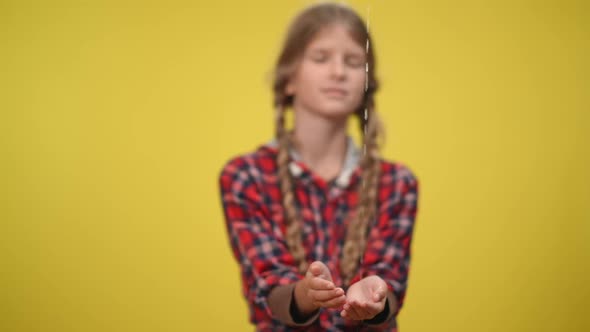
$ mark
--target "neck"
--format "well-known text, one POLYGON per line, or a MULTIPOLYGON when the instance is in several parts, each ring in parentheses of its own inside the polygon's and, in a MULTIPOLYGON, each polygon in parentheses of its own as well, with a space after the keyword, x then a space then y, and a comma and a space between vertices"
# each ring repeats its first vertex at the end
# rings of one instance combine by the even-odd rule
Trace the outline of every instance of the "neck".
POLYGON ((296 142, 295 149, 298 153, 303 161, 313 170, 324 178, 329 179, 339 174, 344 160, 347 147, 347 128, 348 118, 326 118, 310 112, 300 110, 295 112, 294 119, 294 126, 293 135, 296 142))

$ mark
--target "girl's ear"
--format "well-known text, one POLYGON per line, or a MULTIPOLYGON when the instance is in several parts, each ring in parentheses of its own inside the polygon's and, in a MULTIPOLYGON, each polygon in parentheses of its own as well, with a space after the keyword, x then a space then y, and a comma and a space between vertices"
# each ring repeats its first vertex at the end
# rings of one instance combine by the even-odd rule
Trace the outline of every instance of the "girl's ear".
POLYGON ((287 96, 293 96, 295 93, 295 88, 291 80, 290 79, 285 88, 285 92, 287 96))

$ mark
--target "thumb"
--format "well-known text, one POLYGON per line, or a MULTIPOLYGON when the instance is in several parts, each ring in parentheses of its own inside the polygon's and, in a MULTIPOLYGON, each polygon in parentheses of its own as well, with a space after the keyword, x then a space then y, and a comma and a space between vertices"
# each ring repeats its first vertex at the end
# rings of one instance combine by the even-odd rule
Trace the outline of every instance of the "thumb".
POLYGON ((380 302, 386 297, 387 291, 387 290, 382 287, 378 287, 375 291, 373 295, 373 300, 376 302, 380 302))
POLYGON ((317 277, 319 277, 326 280, 332 281, 331 274, 327 266, 323 263, 319 261, 314 261, 310 266, 308 272, 310 272, 312 276, 317 277))

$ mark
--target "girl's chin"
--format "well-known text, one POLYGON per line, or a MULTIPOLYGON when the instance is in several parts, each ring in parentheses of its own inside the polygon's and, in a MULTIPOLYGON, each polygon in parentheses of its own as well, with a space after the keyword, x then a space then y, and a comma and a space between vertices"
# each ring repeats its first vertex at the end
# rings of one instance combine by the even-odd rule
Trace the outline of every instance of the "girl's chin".
POLYGON ((340 119, 344 119, 348 117, 354 113, 355 112, 350 110, 334 109, 325 109, 327 110, 318 111, 319 114, 323 117, 333 119, 335 120, 340 119))
POLYGON ((348 115, 354 113, 355 108, 351 107, 347 105, 326 105, 318 110, 320 112, 326 115, 333 115, 337 116, 348 115))
POLYGON ((346 115, 354 112, 354 107, 350 107, 350 103, 346 103, 337 101, 328 101, 320 104, 317 108, 317 112, 327 115, 346 115))

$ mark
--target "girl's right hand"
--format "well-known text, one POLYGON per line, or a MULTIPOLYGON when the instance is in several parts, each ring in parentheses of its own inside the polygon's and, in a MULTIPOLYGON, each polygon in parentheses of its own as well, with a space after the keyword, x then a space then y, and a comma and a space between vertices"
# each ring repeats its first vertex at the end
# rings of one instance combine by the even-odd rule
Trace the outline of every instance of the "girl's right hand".
POLYGON ((298 282, 295 287, 295 302, 300 312, 305 315, 309 314, 320 308, 341 308, 346 302, 346 296, 343 289, 335 286, 332 280, 331 273, 326 265, 319 261, 315 261, 308 268, 305 278, 298 282))

